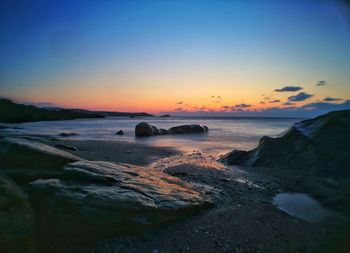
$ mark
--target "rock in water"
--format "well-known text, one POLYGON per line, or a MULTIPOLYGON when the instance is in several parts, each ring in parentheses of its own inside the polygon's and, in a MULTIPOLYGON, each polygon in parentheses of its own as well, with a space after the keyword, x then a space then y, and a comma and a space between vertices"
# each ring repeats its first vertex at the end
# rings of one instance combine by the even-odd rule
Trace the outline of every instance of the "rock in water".
POLYGON ((292 126, 283 136, 277 138, 273 138, 265 136, 260 141, 258 147, 250 151, 234 151, 226 155, 221 161, 234 165, 261 166, 272 167, 282 169, 295 170, 299 170, 311 175, 328 176, 337 177, 350 176, 350 110, 339 111, 331 112, 313 119, 301 121, 292 126))
POLYGON ((160 135, 164 135, 168 134, 168 130, 160 128, 159 130, 160 134, 160 135))
POLYGON ((135 135, 138 136, 149 136, 158 135, 160 134, 160 130, 156 127, 145 122, 140 122, 142 123, 137 124, 135 128, 135 135))
POLYGON ((208 132, 208 127, 203 125, 196 124, 193 124, 189 125, 182 125, 173 127, 167 130, 171 134, 182 134, 199 133, 204 133, 208 132))
POLYGON ((124 132, 122 130, 118 130, 120 131, 116 132, 116 135, 124 135, 124 132))
POLYGON ((63 132, 59 134, 60 136, 65 137, 70 137, 77 136, 80 134, 74 133, 67 133, 63 132))

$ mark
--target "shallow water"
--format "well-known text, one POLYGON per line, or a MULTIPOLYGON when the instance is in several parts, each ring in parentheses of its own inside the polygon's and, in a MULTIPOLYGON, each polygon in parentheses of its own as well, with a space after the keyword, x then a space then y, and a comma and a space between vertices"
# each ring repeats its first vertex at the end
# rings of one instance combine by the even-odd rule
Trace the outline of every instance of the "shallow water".
POLYGON ((273 199, 273 203, 276 207, 290 215, 295 217, 312 223, 319 222, 332 215, 332 212, 325 208, 320 205, 316 200, 305 194, 301 193, 282 193, 276 195, 273 199))
POLYGON ((265 135, 274 136, 279 135, 293 125, 298 119, 276 118, 236 118, 192 117, 171 117, 167 118, 151 117, 138 118, 120 117, 111 117, 103 119, 83 119, 59 121, 53 121, 33 122, 17 124, 1 124, 14 127, 0 131, 15 134, 48 135, 64 139, 57 135, 63 132, 72 133, 78 133, 78 136, 69 137, 69 139, 82 140, 96 140, 123 141, 148 144, 153 146, 174 147, 185 151, 200 150, 204 152, 223 153, 236 149, 248 150, 253 148, 257 145, 260 138, 265 135), (201 124, 209 126, 209 132, 204 134, 169 135, 163 136, 143 137, 135 137, 134 132, 135 126, 139 123, 144 121, 158 127, 167 129, 173 126, 185 124, 201 124), (123 130, 126 135, 120 136, 115 134, 118 130, 123 130))

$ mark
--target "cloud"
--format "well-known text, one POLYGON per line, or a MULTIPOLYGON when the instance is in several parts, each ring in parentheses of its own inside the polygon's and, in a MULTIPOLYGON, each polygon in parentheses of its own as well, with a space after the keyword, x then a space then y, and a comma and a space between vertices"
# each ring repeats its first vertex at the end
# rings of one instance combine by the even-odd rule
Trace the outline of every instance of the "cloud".
POLYGON ((243 103, 241 104, 237 104, 233 106, 225 105, 226 106, 221 106, 222 111, 245 111, 245 109, 249 108, 253 105, 249 104, 245 104, 243 103))
POLYGON ((304 101, 314 96, 313 94, 309 94, 304 92, 300 92, 300 93, 294 96, 292 96, 288 97, 288 101, 304 101))
POLYGON ((261 104, 265 104, 265 102, 263 101, 258 102, 261 104))
POLYGON ((323 80, 324 81, 320 81, 316 84, 317 88, 318 86, 322 86, 327 85, 327 82, 323 80))
POLYGON ((343 99, 337 98, 327 97, 322 100, 328 102, 339 101, 343 99))
POLYGON ((286 102, 284 103, 283 104, 283 105, 290 106, 295 105, 295 103, 291 102, 286 102))
POLYGON ((183 102, 181 101, 179 102, 175 103, 179 105, 183 104, 183 102))
POLYGON ((350 100, 344 100, 340 103, 324 102, 313 102, 306 104, 302 106, 293 106, 291 102, 286 102, 287 106, 283 107, 276 106, 267 108, 260 108, 256 109, 252 108, 241 109, 236 107, 235 105, 230 106, 230 105, 221 106, 220 109, 212 109, 206 108, 206 110, 200 111, 202 110, 193 111, 183 110, 183 108, 177 108, 177 111, 173 111, 165 112, 163 113, 171 113, 175 115, 179 115, 214 116, 226 116, 230 115, 239 116, 246 117, 244 116, 257 117, 282 117, 305 118, 309 118, 317 116, 331 111, 344 110, 350 110, 350 100))
POLYGON ((282 102, 280 100, 276 99, 277 100, 272 100, 268 102, 270 103, 277 103, 282 102))
POLYGON ((236 104, 235 107, 238 108, 248 108, 252 106, 251 104, 247 104, 241 103, 243 104, 236 104))
POLYGON ((293 92, 298 91, 303 89, 302 87, 296 86, 286 86, 280 89, 276 89, 273 91, 278 92, 293 92))
POLYGON ((342 103, 338 103, 322 102, 316 102, 307 104, 299 108, 310 110, 310 109, 315 110, 325 110, 329 111, 336 110, 350 109, 350 100, 347 100, 342 103))
POLYGON ((195 108, 193 109, 201 110, 205 110, 207 108, 205 106, 199 107, 196 106, 192 108, 195 108))
POLYGON ((183 107, 177 107, 179 108, 175 108, 174 111, 180 112, 184 112, 185 111, 183 107))

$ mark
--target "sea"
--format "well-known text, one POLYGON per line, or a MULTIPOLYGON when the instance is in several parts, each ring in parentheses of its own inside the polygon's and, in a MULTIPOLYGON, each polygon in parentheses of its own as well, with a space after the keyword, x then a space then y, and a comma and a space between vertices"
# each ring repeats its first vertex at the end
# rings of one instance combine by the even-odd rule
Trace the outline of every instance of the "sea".
POLYGON ((4 133, 12 135, 43 135, 62 139, 83 140, 119 141, 143 144, 147 144, 149 146, 170 147, 178 149, 184 152, 199 151, 210 153, 217 155, 226 153, 235 149, 244 150, 249 150, 256 147, 261 137, 266 136, 276 137, 281 135, 295 123, 301 120, 297 118, 279 118, 235 117, 138 117, 132 118, 128 117, 109 117, 101 119, 84 119, 53 121, 30 122, 15 124, 0 124, 9 128, 0 130, 4 133), (208 126, 210 132, 203 134, 163 135, 159 136, 143 137, 135 137, 135 126, 141 122, 146 122, 160 128, 167 129, 174 126, 186 124, 200 124, 208 126), (61 133, 75 133, 75 136, 65 137, 60 136, 61 133), (123 130, 124 135, 115 135, 118 130, 123 130))

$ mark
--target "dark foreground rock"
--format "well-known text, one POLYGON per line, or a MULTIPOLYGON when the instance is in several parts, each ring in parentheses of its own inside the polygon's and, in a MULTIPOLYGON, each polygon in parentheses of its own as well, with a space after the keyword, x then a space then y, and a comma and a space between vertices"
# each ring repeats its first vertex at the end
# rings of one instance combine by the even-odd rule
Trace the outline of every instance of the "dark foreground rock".
POLYGON ((165 129, 159 129, 156 127, 145 122, 144 122, 137 124, 135 128, 135 135, 138 136, 152 136, 156 135, 175 134, 187 134, 200 133, 204 133, 208 132, 208 127, 206 126, 197 124, 183 125, 173 127, 167 130, 165 129))
POLYGON ((297 123, 292 127, 282 136, 277 138, 273 138, 265 136, 260 141, 258 147, 248 152, 242 151, 233 151, 222 158, 222 161, 232 165, 263 166, 272 167, 284 170, 302 171, 312 175, 319 175, 335 177, 350 177, 350 110, 344 111, 338 111, 329 113, 310 120, 305 120, 297 123))
POLYGON ((48 145, 20 138, 5 138, 0 141, 0 162, 1 174, 5 174, 6 180, 0 179, 1 193, 0 198, 0 231, 7 231, 0 235, 0 242, 6 243, 6 250, 15 247, 16 240, 20 240, 27 245, 33 243, 33 248, 38 247, 40 252, 60 252, 60 250, 70 248, 74 253, 74 245, 90 243, 99 238, 113 234, 135 233, 145 228, 186 216, 212 205, 211 195, 207 195, 208 188, 193 185, 154 168, 148 168, 116 163, 93 161, 88 161, 48 145), (32 238, 37 238, 35 246, 32 238), (11 231, 5 228, 11 225, 11 231), (29 232, 35 227, 34 233, 29 232), (8 209, 12 202, 14 206, 8 209))
POLYGON ((7 177, 0 174, 0 252, 14 253, 19 252, 25 252, 32 253, 36 252, 34 237, 34 213, 28 200, 27 194, 23 192, 21 188, 17 184, 7 177))

